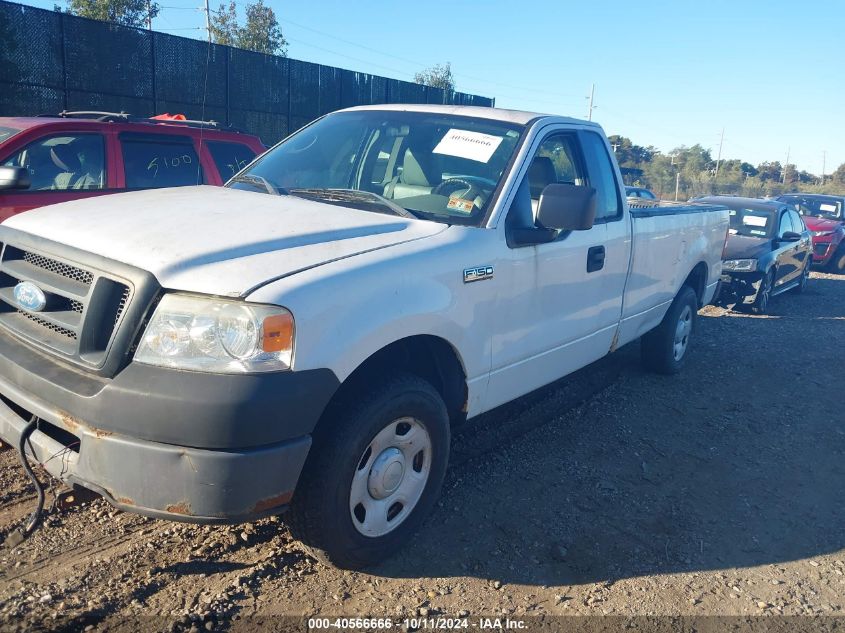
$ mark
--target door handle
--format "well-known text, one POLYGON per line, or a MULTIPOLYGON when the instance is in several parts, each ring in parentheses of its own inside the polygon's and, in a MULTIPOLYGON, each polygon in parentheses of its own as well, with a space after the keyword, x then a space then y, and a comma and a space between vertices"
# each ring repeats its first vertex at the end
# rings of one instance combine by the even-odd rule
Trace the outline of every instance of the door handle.
POLYGON ((602 269, 605 261, 605 247, 603 246, 596 246, 588 248, 587 259, 587 273, 594 272, 602 269))

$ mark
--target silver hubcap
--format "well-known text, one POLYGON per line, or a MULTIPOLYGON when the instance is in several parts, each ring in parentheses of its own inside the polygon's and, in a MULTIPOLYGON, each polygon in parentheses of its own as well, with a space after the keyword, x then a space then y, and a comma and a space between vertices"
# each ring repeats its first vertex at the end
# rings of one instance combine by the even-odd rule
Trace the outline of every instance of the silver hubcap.
POLYGON ((683 310, 676 326, 673 349, 673 354, 675 361, 679 361, 684 355, 687 348, 692 328, 692 309, 687 304, 683 310))
POLYGON ((352 480, 349 505, 352 521, 358 531, 366 537, 378 537, 389 533, 400 525, 411 513, 425 490, 431 468, 432 446, 430 436, 425 428, 418 420, 409 417, 394 420, 375 436, 361 456, 352 480))

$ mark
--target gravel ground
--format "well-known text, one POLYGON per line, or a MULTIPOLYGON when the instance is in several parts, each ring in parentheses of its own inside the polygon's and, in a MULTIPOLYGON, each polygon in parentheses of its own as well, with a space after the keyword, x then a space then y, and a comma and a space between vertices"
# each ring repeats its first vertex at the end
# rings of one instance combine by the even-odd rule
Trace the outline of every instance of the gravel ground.
MULTIPOLYGON (((11 630, 104 630, 139 621, 167 631, 228 629, 249 621, 250 629, 283 627, 283 616, 497 616, 541 621, 555 615, 688 616, 754 616, 785 615, 845 616, 845 431, 839 387, 842 348, 845 344, 845 277, 814 273, 807 293, 775 298, 770 316, 755 317, 709 306, 702 310, 694 350, 682 375, 666 378, 641 371, 635 344, 541 391, 474 420, 455 432, 452 463, 437 514, 426 522, 409 548, 370 573, 344 572, 317 564, 289 535, 281 518, 234 527, 200 527, 156 521, 118 512, 98 498, 51 514, 44 527, 18 549, 0 551, 0 628, 11 630)), ((0 540, 31 511, 35 499, 12 450, 0 455, 0 540)))

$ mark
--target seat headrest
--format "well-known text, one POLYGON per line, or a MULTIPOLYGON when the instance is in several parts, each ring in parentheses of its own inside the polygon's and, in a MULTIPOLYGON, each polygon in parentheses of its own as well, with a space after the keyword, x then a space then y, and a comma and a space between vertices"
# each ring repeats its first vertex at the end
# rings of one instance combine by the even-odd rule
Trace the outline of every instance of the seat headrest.
POLYGON ((538 199, 546 186, 557 181, 557 175, 551 158, 544 156, 536 156, 529 167, 527 176, 528 178, 532 198, 538 199))
POLYGON ((432 163, 433 161, 430 153, 425 153, 419 150, 415 151, 411 148, 407 148, 405 153, 400 181, 407 185, 431 187, 433 182, 438 182, 440 178, 436 173, 432 163))
POLYGON ((53 146, 50 150, 50 157, 55 166, 63 172, 72 173, 79 171, 81 164, 77 154, 69 144, 65 144, 53 146))

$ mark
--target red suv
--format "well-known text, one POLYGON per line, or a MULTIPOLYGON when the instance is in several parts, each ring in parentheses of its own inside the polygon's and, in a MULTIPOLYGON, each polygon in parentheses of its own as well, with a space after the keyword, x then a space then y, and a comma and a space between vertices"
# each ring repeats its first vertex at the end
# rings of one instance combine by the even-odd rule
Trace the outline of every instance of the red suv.
POLYGON ((129 115, 93 112, 65 112, 59 115, 28 118, 0 117, 0 222, 17 213, 37 207, 119 191, 203 184, 221 185, 266 149, 257 137, 222 128, 212 122, 187 121, 183 115, 162 115, 151 118, 138 118, 129 115))
POLYGON ((803 217, 804 223, 812 233, 814 250, 813 261, 815 265, 828 267, 831 271, 841 274, 845 274, 845 209, 845 197, 832 195, 795 193, 782 195, 775 199, 794 206, 803 217))

